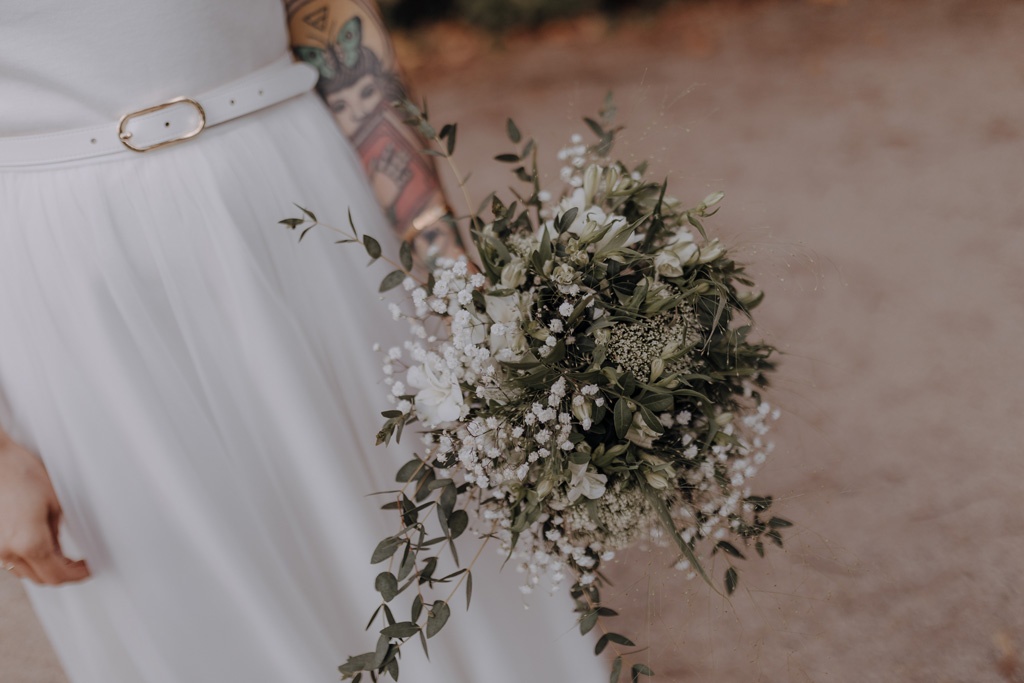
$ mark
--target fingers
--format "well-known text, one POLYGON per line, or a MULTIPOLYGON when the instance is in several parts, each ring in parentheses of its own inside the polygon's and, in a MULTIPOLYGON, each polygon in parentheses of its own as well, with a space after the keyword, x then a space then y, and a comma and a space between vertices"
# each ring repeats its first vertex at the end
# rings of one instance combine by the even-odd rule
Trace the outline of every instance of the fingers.
POLYGON ((41 558, 28 559, 30 568, 39 578, 41 583, 48 585, 57 585, 84 580, 89 577, 90 573, 85 562, 81 560, 73 561, 59 553, 52 551, 45 556, 41 558))
POLYGON ((51 511, 46 520, 40 520, 22 536, 20 542, 12 543, 5 555, 8 559, 4 564, 12 566, 11 572, 16 575, 43 585, 56 585, 83 580, 91 576, 86 561, 80 560, 74 561, 64 555, 60 546, 58 537, 61 514, 59 507, 51 507, 51 511))
POLYGON ((10 559, 3 562, 3 566, 8 572, 17 577, 23 579, 27 579, 40 584, 41 582, 37 574, 25 563, 17 559, 10 559))

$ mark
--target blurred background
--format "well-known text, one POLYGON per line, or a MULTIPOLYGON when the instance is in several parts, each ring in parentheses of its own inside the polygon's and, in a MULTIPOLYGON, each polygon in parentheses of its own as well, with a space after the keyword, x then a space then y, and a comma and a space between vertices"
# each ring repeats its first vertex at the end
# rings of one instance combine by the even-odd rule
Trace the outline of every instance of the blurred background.
MULTIPOLYGON (((509 115, 540 144, 542 168, 553 185, 558 176, 556 153, 613 90, 623 131, 615 153, 629 164, 650 158, 654 177, 668 177, 671 193, 693 204, 715 189, 727 192, 723 208, 707 227, 734 247, 768 295, 756 318, 760 334, 781 349, 781 367, 769 398, 783 409, 773 456, 755 483, 759 492, 776 495, 777 513, 795 522, 782 548, 740 563, 740 588, 728 601, 671 569, 672 555, 656 548, 625 553, 609 568, 615 587, 607 601, 622 606, 619 628, 650 647, 642 656, 663 682, 1008 683, 1024 676, 1024 418, 1024 272, 1024 3, 1019 0, 713 0, 630 2, 623 0, 386 0, 383 7, 397 34, 399 56, 436 123, 459 122, 458 160, 474 198, 516 181, 492 156, 507 151, 503 127, 509 115)), ((0 679, 5 683, 65 682, 15 580, 0 576, 0 679)), ((710 561, 717 577, 726 565, 710 561)))

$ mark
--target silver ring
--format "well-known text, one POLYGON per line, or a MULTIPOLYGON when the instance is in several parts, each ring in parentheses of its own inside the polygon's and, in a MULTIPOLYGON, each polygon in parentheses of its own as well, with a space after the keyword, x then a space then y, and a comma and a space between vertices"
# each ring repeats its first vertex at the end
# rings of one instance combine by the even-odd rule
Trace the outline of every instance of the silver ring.
POLYGON ((16 567, 16 565, 12 563, 10 564, 5 564, 3 567, 4 570, 9 572, 13 571, 16 567))

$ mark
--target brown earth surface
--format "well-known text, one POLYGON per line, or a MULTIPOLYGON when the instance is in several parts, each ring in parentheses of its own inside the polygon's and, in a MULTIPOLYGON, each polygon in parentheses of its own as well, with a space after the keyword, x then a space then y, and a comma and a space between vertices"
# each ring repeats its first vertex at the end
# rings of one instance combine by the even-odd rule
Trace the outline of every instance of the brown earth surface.
MULTIPOLYGON (((1024 366, 1024 75, 1024 2, 1012 0, 693 2, 614 21, 587 18, 509 37, 499 44, 457 26, 441 26, 401 40, 401 51, 436 121, 459 121, 458 163, 475 172, 467 186, 473 196, 505 183, 506 168, 488 160, 506 149, 503 133, 506 115, 541 142, 549 178, 557 172, 554 153, 613 89, 625 126, 617 152, 627 162, 648 158, 676 195, 694 203, 716 189, 728 192, 723 209, 708 227, 735 246, 768 294, 757 318, 761 334, 784 352, 771 399, 784 409, 772 458, 756 483, 759 490, 776 494, 778 513, 796 522, 783 548, 740 564, 740 588, 729 601, 667 568, 672 557, 660 550, 630 552, 614 563, 609 603, 622 606, 619 629, 651 647, 640 656, 667 682, 995 683, 1024 680, 1017 658, 1024 641, 1024 387, 1014 373, 1024 366)), ((5 683, 57 683, 65 681, 16 581, 0 576, 0 679, 5 683)), ((719 578, 726 564, 719 557, 710 563, 719 578)))

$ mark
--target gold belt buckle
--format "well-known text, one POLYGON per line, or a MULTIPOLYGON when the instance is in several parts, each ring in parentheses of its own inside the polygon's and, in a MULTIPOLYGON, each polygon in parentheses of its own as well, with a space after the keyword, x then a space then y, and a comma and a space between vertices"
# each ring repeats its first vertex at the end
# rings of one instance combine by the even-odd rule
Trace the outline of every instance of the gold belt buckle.
POLYGON ((126 114, 120 118, 118 129, 118 136, 121 142, 129 149, 136 152, 146 152, 190 139, 194 137, 204 130, 206 125, 206 115, 202 106, 195 100, 185 97, 178 97, 161 104, 126 114), (197 126, 192 130, 172 139, 163 141, 147 146, 135 146, 130 141, 133 134, 125 129, 127 122, 134 118, 174 106, 180 103, 185 103, 195 108, 199 118, 197 126))

